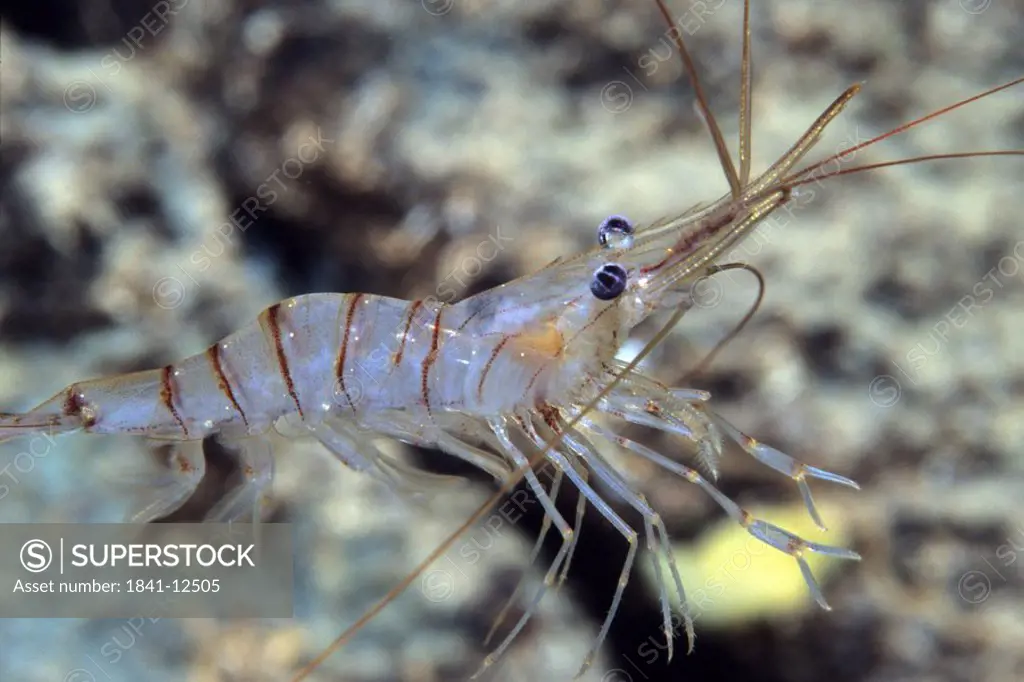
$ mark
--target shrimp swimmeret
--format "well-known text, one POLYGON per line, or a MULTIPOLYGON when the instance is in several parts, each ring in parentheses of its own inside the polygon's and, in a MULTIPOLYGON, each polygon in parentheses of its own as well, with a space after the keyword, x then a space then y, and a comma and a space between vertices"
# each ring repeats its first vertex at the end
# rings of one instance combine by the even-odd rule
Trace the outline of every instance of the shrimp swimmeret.
MULTIPOLYGON (((166 473, 130 519, 141 523, 165 516, 185 504, 204 474, 201 441, 212 436, 237 457, 244 479, 210 511, 209 520, 225 521, 254 513, 274 471, 268 433, 284 420, 318 440, 343 463, 400 488, 425 485, 430 477, 386 456, 374 443, 383 437, 440 450, 491 473, 506 491, 523 477, 546 511, 545 530, 553 525, 561 536, 561 547, 519 620, 483 663, 484 670, 503 653, 531 617, 548 589, 566 577, 582 512, 588 503, 622 534, 628 550, 610 608, 580 672, 586 669, 606 636, 633 568, 639 536, 593 485, 593 478, 644 517, 644 546, 669 569, 656 571, 663 626, 671 654, 673 624, 668 592, 678 594, 691 647, 694 633, 664 523, 635 486, 603 454, 598 444, 609 445, 656 464, 698 486, 753 536, 793 558, 818 604, 829 607, 803 556, 808 552, 856 560, 853 550, 810 542, 746 512, 713 485, 716 462, 729 442, 795 482, 814 521, 824 527, 811 496, 808 478, 857 488, 851 479, 808 465, 748 436, 712 411, 705 391, 668 387, 634 369, 663 333, 627 366, 615 357, 636 326, 655 313, 672 312, 667 329, 691 308, 690 287, 723 268, 715 263, 768 216, 793 200, 800 185, 889 165, 964 156, 1024 155, 1024 151, 978 152, 874 164, 814 175, 825 164, 970 102, 1024 82, 1022 77, 912 122, 800 170, 793 170, 860 88, 854 85, 841 94, 778 161, 760 176, 751 177, 749 1, 745 4, 739 168, 733 163, 678 30, 672 33, 729 185, 729 193, 713 203, 639 230, 619 216, 600 225, 598 244, 588 252, 555 261, 539 271, 451 305, 428 301, 405 301, 368 294, 308 294, 272 305, 256 320, 197 355, 159 369, 75 383, 29 412, 0 415, 0 441, 41 432, 130 433, 174 446, 166 473), (706 476, 608 428, 589 416, 595 412, 665 432, 692 446, 707 466, 706 476), (564 478, 581 492, 573 524, 558 512, 554 497, 564 478), (545 459, 557 472, 546 490, 532 467, 545 459)), ((299 674, 302 678, 405 587, 496 501, 494 497, 402 583, 299 674)), ((655 1, 671 26, 668 9, 655 1)))

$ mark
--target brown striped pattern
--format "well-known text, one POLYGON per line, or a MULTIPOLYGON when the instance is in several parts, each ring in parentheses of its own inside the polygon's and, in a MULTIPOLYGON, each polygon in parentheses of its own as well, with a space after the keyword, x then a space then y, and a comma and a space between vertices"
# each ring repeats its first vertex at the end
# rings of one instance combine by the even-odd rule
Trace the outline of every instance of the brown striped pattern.
POLYGON ((266 309, 265 314, 268 326, 270 330, 281 375, 286 385, 288 392, 295 404, 300 417, 304 420, 304 414, 291 376, 285 351, 283 345, 279 320, 280 302, 266 309))
POLYGON ((480 314, 486 309, 484 306, 480 306, 469 315, 466 318, 456 331, 460 332, 464 331, 471 321, 480 314))
POLYGON ((439 341, 439 337, 441 326, 441 318, 445 307, 442 303, 438 308, 435 320, 430 351, 427 354, 423 362, 421 376, 421 388, 424 404, 427 408, 428 416, 431 412, 430 407, 428 377, 430 368, 436 361, 438 353, 439 341))
POLYGON ((173 383, 172 385, 173 365, 167 365, 162 369, 161 376, 160 396, 164 405, 182 430, 185 437, 189 438, 189 433, 174 404, 173 383))
POLYGON ((582 336, 601 319, 601 317, 616 308, 615 303, 610 303, 600 310, 597 313, 588 323, 581 328, 563 343, 563 349, 566 348, 578 338, 582 336))
POLYGON ((346 315, 345 326, 343 336, 335 369, 335 374, 339 385, 352 411, 356 412, 356 407, 345 385, 344 376, 344 369, 348 348, 350 338, 350 334, 356 306, 363 297, 363 294, 358 293, 351 296, 346 315))
POLYGON ((485 381, 492 366, 500 352, 513 336, 511 335, 504 335, 500 341, 496 345, 481 375, 477 389, 477 397, 479 402, 483 403, 483 391, 485 381))
MULTIPOLYGON (((206 354, 220 389, 240 416, 244 424, 248 427, 248 421, 246 416, 236 398, 227 376, 223 370, 220 355, 220 344, 216 343, 207 350, 206 354)), ((168 406, 173 410, 173 408, 168 402, 168 406)))
POLYGON ((402 335, 398 350, 394 357, 394 367, 397 368, 400 364, 404 353, 407 337, 416 314, 423 304, 422 300, 415 300, 411 304, 402 335))

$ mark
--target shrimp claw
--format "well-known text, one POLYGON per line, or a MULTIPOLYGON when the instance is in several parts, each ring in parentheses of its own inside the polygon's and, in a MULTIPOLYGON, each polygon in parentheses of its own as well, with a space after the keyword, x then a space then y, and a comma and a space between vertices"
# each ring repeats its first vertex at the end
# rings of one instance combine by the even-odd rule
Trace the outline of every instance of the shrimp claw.
POLYGON ((807 510, 818 528, 824 531, 827 529, 814 503, 810 488, 807 482, 807 477, 828 481, 859 490, 860 486, 851 479, 801 462, 768 445, 759 442, 753 438, 744 434, 716 414, 714 419, 730 438, 753 458, 772 469, 787 476, 796 482, 807 510))

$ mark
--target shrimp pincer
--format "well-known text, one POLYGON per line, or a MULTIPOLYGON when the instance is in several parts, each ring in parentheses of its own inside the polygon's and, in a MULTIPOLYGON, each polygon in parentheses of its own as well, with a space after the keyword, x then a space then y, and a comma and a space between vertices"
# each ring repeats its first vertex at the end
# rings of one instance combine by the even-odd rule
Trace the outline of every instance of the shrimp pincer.
MULTIPOLYGON (((793 481, 813 521, 824 528, 809 485, 810 478, 858 489, 852 479, 805 463, 747 435, 712 409, 708 392, 668 385, 636 370, 640 361, 693 306, 692 287, 728 266, 717 263, 767 217, 793 201, 801 185, 890 165, 964 156, 1024 155, 1022 151, 951 154, 856 167, 810 176, 832 160, 902 132, 944 112, 1024 82, 1017 79, 798 170, 798 165, 861 88, 855 84, 838 96, 783 155, 759 175, 752 175, 750 140, 749 2, 745 2, 739 165, 732 160, 678 30, 672 35, 719 157, 730 191, 714 202, 640 229, 620 215, 601 222, 593 249, 555 261, 536 272, 450 305, 432 299, 407 301, 364 293, 318 293, 294 297, 268 307, 251 323, 198 354, 158 369, 75 383, 25 413, 0 413, 0 441, 37 432, 132 434, 172 447, 166 470, 131 511, 131 521, 151 521, 176 511, 192 495, 204 474, 203 440, 214 438, 238 459, 242 480, 209 512, 209 520, 227 521, 249 514, 257 521, 260 499, 273 480, 274 460, 269 438, 271 430, 313 437, 346 466, 371 475, 397 490, 419 490, 438 478, 388 456, 376 443, 383 438, 440 450, 488 473, 506 490, 524 479, 546 514, 532 559, 552 526, 561 538, 559 549, 524 611, 482 664, 481 671, 493 664, 525 627, 545 595, 567 577, 586 507, 594 509, 622 535, 627 549, 610 607, 579 672, 587 670, 608 633, 633 569, 641 537, 654 564, 663 629, 671 658, 674 628, 670 592, 678 596, 690 648, 694 641, 693 623, 664 522, 633 480, 604 453, 613 451, 650 462, 697 486, 753 537, 793 558, 817 604, 830 606, 804 557, 809 553, 858 561, 856 551, 809 541, 749 513, 715 486, 719 461, 730 446, 793 481), (700 461, 696 469, 616 431, 597 415, 663 432, 700 461), (660 333, 628 364, 616 357, 638 325, 660 313, 671 317, 660 333), (580 492, 572 522, 556 508, 558 490, 565 481, 580 492), (628 506, 644 518, 641 532, 620 517, 612 503, 628 506), (534 468, 546 460, 555 472, 550 486, 543 485, 534 468)), ((304 669, 305 675, 415 578, 415 572, 304 669)), ((438 557, 467 526, 461 527, 416 570, 438 557)), ((672 23, 663 1, 657 7, 672 23)), ((466 525, 487 512, 484 506, 466 525)))

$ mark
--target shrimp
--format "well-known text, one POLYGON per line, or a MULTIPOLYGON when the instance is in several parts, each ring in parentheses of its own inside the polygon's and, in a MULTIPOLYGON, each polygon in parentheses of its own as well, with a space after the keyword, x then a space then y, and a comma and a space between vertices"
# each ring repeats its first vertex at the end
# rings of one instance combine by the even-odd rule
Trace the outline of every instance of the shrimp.
MULTIPOLYGON (((856 84, 838 96, 786 153, 760 175, 752 176, 750 132, 750 0, 744 6, 739 166, 732 159, 681 35, 672 33, 729 185, 729 193, 711 203, 643 228, 617 215, 600 224, 595 248, 454 304, 430 300, 405 301, 366 293, 318 293, 294 297, 268 307, 257 319, 200 353, 163 368, 74 383, 27 413, 0 413, 0 441, 37 433, 134 434, 172 447, 166 470, 134 508, 129 520, 146 523, 174 512, 191 496, 205 473, 200 443, 213 437, 238 459, 243 479, 209 512, 208 520, 224 521, 254 514, 274 474, 269 431, 286 427, 314 438, 344 464, 402 490, 416 490, 434 478, 386 455, 374 442, 381 437, 437 449, 480 468, 500 483, 502 489, 399 585, 297 676, 301 679, 388 603, 517 482, 524 479, 545 510, 545 531, 553 526, 562 539, 557 553, 519 620, 481 665, 480 673, 495 663, 524 628, 549 590, 565 578, 577 543, 581 517, 588 504, 619 531, 628 549, 608 613, 579 671, 587 671, 608 633, 635 563, 641 535, 617 513, 596 482, 643 517, 643 543, 652 559, 664 558, 668 576, 655 563, 663 629, 672 656, 673 627, 669 593, 674 590, 682 607, 689 647, 695 634, 682 580, 672 558, 666 525, 633 483, 603 454, 600 443, 653 463, 699 487, 751 536, 792 557, 819 606, 829 606, 804 557, 808 552, 857 561, 854 550, 811 542, 749 513, 715 487, 717 463, 730 443, 794 482, 812 519, 823 528, 808 482, 811 478, 857 489, 852 479, 802 462, 743 433, 711 408, 708 392, 669 386, 637 371, 637 365, 693 306, 694 284, 726 267, 717 262, 774 212, 793 202, 803 184, 902 163, 986 155, 1024 155, 1024 151, 978 152, 927 157, 849 168, 808 177, 828 162, 902 132, 940 114, 1023 82, 1022 77, 912 122, 801 169, 795 168, 861 88, 856 84), (705 466, 702 473, 610 429, 592 417, 596 412, 664 432, 695 451, 705 466), (671 316, 661 331, 630 364, 615 358, 637 325, 660 313, 671 316), (581 495, 572 524, 556 508, 557 486, 566 478, 581 495), (556 469, 555 482, 546 490, 533 468, 544 460, 556 469)), ((664 0, 654 0, 671 26, 664 0)))
MULTIPOLYGON (((809 552, 846 560, 860 560, 856 551, 807 541, 784 529, 753 516, 716 488, 717 464, 728 442, 737 446, 761 464, 793 480, 815 525, 826 528, 812 498, 808 478, 860 489, 856 481, 800 461, 742 432, 709 407, 709 392, 665 385, 635 369, 694 304, 694 286, 703 278, 742 264, 715 264, 771 214, 795 200, 803 186, 833 178, 907 164, 987 156, 1024 156, 1024 150, 980 151, 929 155, 821 172, 829 164, 969 104, 1024 83, 1024 77, 1016 78, 896 127, 797 170, 797 165, 815 146, 825 130, 862 88, 856 83, 840 94, 777 161, 751 179, 751 37, 749 0, 744 0, 743 12, 738 165, 733 160, 705 94, 693 60, 664 0, 653 0, 668 28, 729 187, 729 193, 710 204, 697 206, 640 230, 622 216, 611 216, 598 227, 598 244, 588 252, 554 261, 536 273, 475 296, 461 303, 481 317, 500 316, 502 327, 493 346, 483 366, 514 366, 516 358, 504 349, 509 343, 533 373, 521 394, 522 383, 507 384, 516 396, 507 413, 487 418, 488 429, 500 439, 500 451, 517 466, 501 488, 387 594, 300 671, 292 682, 304 679, 417 579, 523 479, 534 492, 545 509, 545 521, 530 557, 533 561, 551 524, 562 534, 561 546, 527 608, 504 640, 484 660, 474 679, 494 664, 531 617, 548 589, 566 578, 584 507, 588 502, 621 533, 629 548, 609 610, 576 678, 588 670, 612 623, 635 560, 638 535, 589 484, 588 473, 606 485, 616 497, 643 516, 645 545, 653 561, 669 661, 673 655, 673 632, 668 582, 656 557, 663 557, 680 602, 690 652, 695 641, 693 621, 662 519, 638 490, 602 455, 596 443, 610 445, 655 464, 701 488, 741 527, 762 542, 794 558, 814 600, 825 610, 831 610, 803 555, 809 552), (666 433, 690 445, 708 471, 709 477, 596 422, 594 412, 666 433), (632 330, 654 313, 673 311, 661 330, 629 364, 614 359, 632 330), (552 504, 564 477, 582 493, 574 524, 569 525, 552 504), (554 465, 555 473, 549 491, 543 489, 534 470, 542 462, 554 465), (523 437, 532 454, 518 446, 512 436, 523 437)), ((522 587, 522 581, 486 637, 490 639, 522 587)), ((751 310, 734 331, 746 324, 751 310)))

